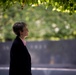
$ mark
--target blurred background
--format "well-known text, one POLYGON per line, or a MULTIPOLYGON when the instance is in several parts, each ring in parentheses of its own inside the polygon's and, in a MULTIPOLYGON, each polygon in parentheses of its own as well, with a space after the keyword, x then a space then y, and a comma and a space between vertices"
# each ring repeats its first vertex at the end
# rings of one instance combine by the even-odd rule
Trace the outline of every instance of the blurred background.
POLYGON ((18 4, 12 5, 9 9, 4 12, 3 13, 1 8, 0 11, 0 68, 0 75, 8 75, 9 63, 9 56, 10 48, 15 37, 15 35, 12 30, 12 27, 14 23, 18 21, 22 21, 26 22, 29 30, 29 36, 25 39, 27 43, 27 47, 31 55, 32 61, 32 74, 35 75, 76 75, 76 14, 69 15, 68 13, 59 12, 55 11, 52 11, 52 6, 49 6, 46 10, 44 5, 40 5, 35 7, 33 6, 31 7, 27 5, 23 8, 18 4))

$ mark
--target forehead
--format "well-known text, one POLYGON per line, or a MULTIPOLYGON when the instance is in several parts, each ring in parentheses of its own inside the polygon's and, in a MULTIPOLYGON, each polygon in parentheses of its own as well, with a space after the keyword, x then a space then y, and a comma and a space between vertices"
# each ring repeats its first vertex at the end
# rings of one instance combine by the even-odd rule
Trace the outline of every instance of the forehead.
POLYGON ((27 29, 27 26, 26 26, 24 27, 23 28, 23 29, 27 29))

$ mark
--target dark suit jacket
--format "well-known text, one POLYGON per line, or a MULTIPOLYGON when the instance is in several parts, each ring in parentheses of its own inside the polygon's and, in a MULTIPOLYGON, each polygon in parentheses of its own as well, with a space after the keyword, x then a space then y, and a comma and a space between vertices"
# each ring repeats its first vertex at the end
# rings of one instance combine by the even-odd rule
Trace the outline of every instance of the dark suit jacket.
POLYGON ((10 64, 9 71, 9 75, 32 75, 31 72, 31 58, 29 53, 26 47, 25 45, 24 47, 24 45, 20 38, 17 36, 12 45, 10 52, 10 64))

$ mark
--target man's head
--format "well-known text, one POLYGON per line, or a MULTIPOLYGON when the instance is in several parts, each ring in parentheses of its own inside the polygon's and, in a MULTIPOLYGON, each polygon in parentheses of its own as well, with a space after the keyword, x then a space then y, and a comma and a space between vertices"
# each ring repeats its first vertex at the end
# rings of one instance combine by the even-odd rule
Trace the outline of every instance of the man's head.
POLYGON ((16 35, 19 36, 20 36, 20 32, 23 32, 23 29, 26 28, 27 24, 23 22, 16 22, 13 26, 13 30, 16 35))

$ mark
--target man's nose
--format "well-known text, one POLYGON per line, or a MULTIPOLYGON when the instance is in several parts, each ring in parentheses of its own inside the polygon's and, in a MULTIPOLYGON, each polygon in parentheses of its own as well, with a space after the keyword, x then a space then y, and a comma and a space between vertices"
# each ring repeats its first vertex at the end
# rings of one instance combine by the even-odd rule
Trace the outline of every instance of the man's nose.
POLYGON ((29 32, 28 28, 27 31, 29 32))

